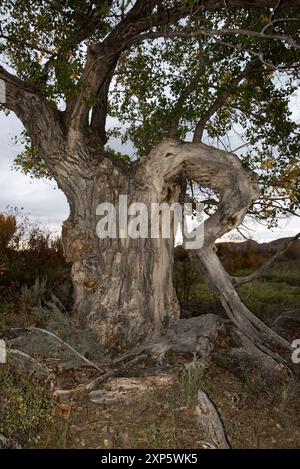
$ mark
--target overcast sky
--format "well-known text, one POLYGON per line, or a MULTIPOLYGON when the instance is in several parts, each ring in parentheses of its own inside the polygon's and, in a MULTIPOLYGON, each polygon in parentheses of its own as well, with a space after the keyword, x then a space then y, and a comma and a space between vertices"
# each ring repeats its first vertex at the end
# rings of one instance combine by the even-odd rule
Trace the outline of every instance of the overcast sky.
MULTIPOLYGON (((12 137, 20 134, 22 127, 20 122, 15 115, 6 116, 0 112, 0 150, 1 154, 0 161, 0 211, 6 210, 8 205, 14 207, 24 208, 25 212, 29 213, 34 221, 38 221, 43 225, 56 232, 60 232, 62 222, 68 217, 69 209, 67 201, 64 195, 56 186, 54 182, 46 180, 36 180, 31 178, 12 168, 14 159, 18 153, 22 150, 22 145, 13 143, 12 137)), ((294 217, 289 220, 281 221, 279 228, 269 230, 259 224, 249 224, 251 237, 259 242, 268 241, 280 237, 292 236, 300 231, 300 218, 294 217)), ((295 113, 300 114, 300 110, 297 103, 295 103, 295 113)))

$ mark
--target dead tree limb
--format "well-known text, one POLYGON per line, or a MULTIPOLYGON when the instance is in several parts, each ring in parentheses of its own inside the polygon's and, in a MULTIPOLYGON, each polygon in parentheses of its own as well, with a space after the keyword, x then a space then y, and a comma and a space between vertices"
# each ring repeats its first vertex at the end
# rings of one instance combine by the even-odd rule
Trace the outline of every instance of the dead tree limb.
POLYGON ((210 147, 201 143, 184 143, 171 139, 167 139, 151 151, 149 158, 144 160, 143 171, 151 177, 155 187, 160 188, 175 180, 184 172, 187 177, 196 182, 202 187, 212 189, 219 197, 219 204, 214 214, 204 221, 203 225, 202 244, 198 234, 199 245, 184 243, 191 259, 195 264, 205 282, 221 302, 228 316, 239 330, 250 340, 265 353, 269 350, 268 354, 275 360, 275 355, 267 346, 276 346, 291 351, 291 344, 273 331, 247 308, 240 299, 234 287, 230 276, 225 270, 217 256, 215 242, 226 233, 239 226, 253 203, 258 197, 259 193, 258 184, 258 176, 243 165, 237 155, 210 147))
POLYGON ((221 419, 218 412, 216 408, 207 395, 204 391, 200 390, 198 392, 198 404, 196 408, 197 421, 200 427, 204 429, 207 434, 209 441, 209 446, 214 449, 231 449, 227 439, 221 419))
POLYGON ((67 390, 56 390, 53 395, 57 397, 64 396, 74 394, 80 394, 92 391, 99 385, 127 369, 133 366, 137 363, 148 356, 146 354, 142 354, 123 364, 117 368, 109 371, 96 378, 89 382, 85 384, 80 385, 75 388, 67 390))
POLYGON ((41 377, 49 376, 51 372, 50 369, 28 354, 20 350, 16 349, 8 349, 7 354, 12 356, 12 360, 16 363, 19 369, 23 369, 26 371, 32 372, 41 377))
POLYGON ((53 333, 44 329, 37 327, 25 327, 21 328, 14 328, 10 330, 24 330, 43 333, 49 336, 57 341, 67 348, 73 353, 90 366, 96 369, 100 372, 101 372, 101 368, 95 363, 91 361, 85 357, 76 350, 70 345, 66 342, 53 333))
POLYGON ((277 259, 287 251, 300 237, 300 233, 299 233, 286 243, 284 245, 281 249, 278 249, 278 251, 262 265, 259 269, 247 276, 241 277, 232 277, 232 282, 234 286, 239 286, 250 282, 261 277, 273 266, 277 259))

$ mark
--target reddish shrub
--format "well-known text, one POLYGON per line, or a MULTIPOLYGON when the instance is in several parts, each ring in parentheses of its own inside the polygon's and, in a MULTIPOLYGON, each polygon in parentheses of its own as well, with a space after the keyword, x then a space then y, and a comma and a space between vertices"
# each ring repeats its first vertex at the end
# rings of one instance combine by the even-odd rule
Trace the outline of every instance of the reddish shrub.
POLYGON ((5 250, 12 239, 16 231, 17 227, 16 217, 13 215, 9 215, 1 214, 0 212, 0 251, 2 252, 5 250))

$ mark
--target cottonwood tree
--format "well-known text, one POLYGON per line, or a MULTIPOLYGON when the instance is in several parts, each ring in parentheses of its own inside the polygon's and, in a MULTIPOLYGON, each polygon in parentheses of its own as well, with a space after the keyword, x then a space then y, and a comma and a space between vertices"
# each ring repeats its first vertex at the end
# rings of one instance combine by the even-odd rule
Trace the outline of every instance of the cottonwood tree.
POLYGON ((231 279, 216 256, 215 241, 241 223, 248 211, 266 217, 297 210, 300 196, 295 187, 299 182, 299 130, 291 115, 288 104, 296 89, 300 62, 300 0, 201 0, 197 1, 151 0, 118 1, 4 0, 1 4, 1 58, 0 77, 5 83, 6 100, 4 108, 15 113, 24 125, 25 151, 18 159, 24 170, 37 176, 51 175, 66 195, 70 206, 70 216, 63 226, 63 242, 66 259, 71 262, 74 291, 74 312, 83 323, 96 329, 101 343, 108 348, 126 348, 163 332, 170 322, 179 318, 179 308, 172 282, 174 239, 98 239, 96 208, 102 202, 118 203, 119 194, 128 194, 128 202, 161 203, 184 202, 191 184, 201 188, 203 194, 210 193, 205 205, 210 216, 205 222, 205 239, 202 249, 190 251, 190 256, 203 274, 204 279, 220 300, 225 310, 253 351, 270 354, 273 346, 289 347, 288 343, 269 329, 241 302, 231 279), (112 151, 108 145, 114 137, 135 147, 134 158, 112 151), (234 144, 242 148, 234 152, 234 144))

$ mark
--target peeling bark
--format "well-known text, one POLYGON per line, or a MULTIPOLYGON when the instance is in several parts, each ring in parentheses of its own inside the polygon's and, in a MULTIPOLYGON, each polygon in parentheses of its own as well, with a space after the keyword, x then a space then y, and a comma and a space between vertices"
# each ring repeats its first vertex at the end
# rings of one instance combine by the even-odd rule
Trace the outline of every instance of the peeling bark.
MULTIPOLYGON (((101 344, 109 349, 118 350, 128 348, 162 333, 171 322, 179 318, 179 309, 172 281, 174 239, 133 239, 129 238, 99 239, 96 232, 97 219, 96 212, 97 206, 103 202, 111 202, 118 208, 119 195, 128 195, 128 206, 133 202, 142 202, 149 206, 153 202, 170 201, 170 191, 162 193, 156 189, 151 181, 145 181, 142 174, 142 168, 127 167, 104 156, 94 171, 81 168, 77 178, 72 173, 68 182, 70 188, 68 196, 71 209, 70 217, 63 225, 63 244, 66 257, 72 264, 72 276, 74 288, 75 312, 82 325, 87 325, 96 330, 101 344)), ((173 196, 175 201, 178 197, 181 189, 175 189, 173 196)))

